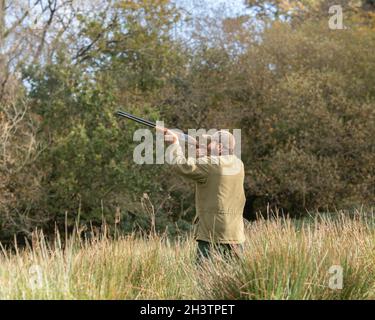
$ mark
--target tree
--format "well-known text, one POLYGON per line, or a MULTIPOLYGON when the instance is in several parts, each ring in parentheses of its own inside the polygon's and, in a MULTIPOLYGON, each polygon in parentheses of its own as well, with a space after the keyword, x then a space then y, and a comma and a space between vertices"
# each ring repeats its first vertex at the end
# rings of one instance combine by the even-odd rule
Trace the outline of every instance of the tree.
POLYGON ((162 180, 158 181, 162 169, 157 166, 139 166, 134 164, 132 151, 135 145, 132 139, 136 124, 122 122, 115 118, 114 113, 119 106, 126 105, 126 109, 131 112, 147 114, 152 118, 157 118, 162 110, 152 107, 165 97, 162 92, 168 89, 169 80, 177 68, 176 63, 180 57, 177 48, 172 41, 169 32, 178 16, 177 12, 168 1, 155 0, 134 2, 118 1, 91 16, 79 18, 80 28, 78 35, 82 45, 72 57, 70 49, 60 51, 54 62, 44 66, 35 66, 25 69, 24 78, 30 87, 29 92, 32 109, 42 120, 38 140, 43 142, 45 150, 36 164, 47 173, 42 183, 43 199, 34 206, 36 211, 43 211, 44 216, 50 216, 44 227, 52 229, 54 223, 63 224, 67 213, 69 225, 73 225, 79 211, 82 223, 101 224, 103 218, 108 222, 115 221, 115 212, 121 210, 123 216, 130 214, 137 214, 137 210, 130 205, 139 202, 143 193, 149 193, 152 199, 164 203, 165 194, 159 193, 163 187, 162 180))

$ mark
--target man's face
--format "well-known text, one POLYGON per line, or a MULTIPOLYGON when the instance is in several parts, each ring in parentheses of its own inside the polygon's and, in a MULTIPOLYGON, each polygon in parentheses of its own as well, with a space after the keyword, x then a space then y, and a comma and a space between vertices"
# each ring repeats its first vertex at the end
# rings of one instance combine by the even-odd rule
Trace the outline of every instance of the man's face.
POLYGON ((224 135, 224 138, 222 138, 222 135, 215 135, 211 137, 207 144, 208 145, 202 144, 197 150, 197 157, 206 156, 204 155, 211 156, 209 155, 217 156, 229 154, 229 151, 226 151, 227 149, 225 149, 223 143, 228 146, 228 150, 230 148, 232 149, 234 146, 234 138, 230 134, 228 135, 224 135), (223 141, 219 140, 221 139, 225 139, 223 141))
POLYGON ((208 155, 212 155, 216 156, 221 154, 221 144, 216 141, 213 141, 209 143, 207 147, 207 151, 208 155))
POLYGON ((217 155, 219 154, 218 143, 216 142, 211 142, 207 144, 201 144, 196 150, 196 155, 198 158, 200 157, 213 155, 217 155))

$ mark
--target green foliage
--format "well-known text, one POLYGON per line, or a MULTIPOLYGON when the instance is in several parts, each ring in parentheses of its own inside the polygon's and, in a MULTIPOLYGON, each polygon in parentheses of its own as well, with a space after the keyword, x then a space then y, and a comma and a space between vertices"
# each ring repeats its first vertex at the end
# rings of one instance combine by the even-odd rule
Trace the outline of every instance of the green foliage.
MULTIPOLYGON (((305 1, 301 5, 316 18, 302 21, 266 17, 255 21, 245 16, 228 19, 216 17, 207 20, 208 30, 197 29, 191 42, 175 36, 182 12, 167 0, 118 1, 107 2, 95 12, 77 15, 70 39, 54 48, 48 60, 34 61, 24 67, 24 88, 18 89, 20 105, 26 104, 27 120, 16 122, 23 130, 14 130, 7 141, 7 160, 1 163, 0 191, 1 235, 8 238, 14 233, 27 236, 36 225, 53 232, 56 223, 62 230, 66 219, 71 230, 79 214, 81 223, 99 225, 103 219, 125 231, 137 229, 151 230, 153 225, 147 212, 140 205, 143 193, 147 193, 153 203, 157 231, 169 230, 173 234, 188 230, 194 214, 194 190, 164 166, 138 166, 133 163, 133 133, 139 125, 114 118, 114 111, 121 108, 152 120, 165 120, 167 126, 182 128, 242 128, 242 157, 246 170, 246 191, 252 212, 266 209, 267 205, 281 207, 291 214, 300 215, 309 210, 329 210, 339 207, 374 205, 375 123, 375 38, 371 24, 364 23, 361 11, 350 15, 345 21, 346 30, 329 30, 326 16, 315 16, 322 6, 305 1), (21 168, 13 163, 28 163, 21 168)), ((290 11, 283 1, 271 1, 286 16, 290 11)), ((0 133, 11 127, 0 111, 0 133)), ((297 1, 289 1, 290 6, 299 6, 297 1)), ((249 5, 258 5, 260 1, 249 1, 249 5)))
MULTIPOLYGON (((42 151, 36 166, 46 173, 42 181, 42 198, 32 204, 34 218, 44 216, 48 219, 35 219, 34 227, 38 225, 52 231, 56 222, 62 228, 67 221, 69 230, 79 217, 81 223, 99 225, 104 221, 111 224, 116 222, 124 231, 131 231, 135 228, 150 229, 150 220, 139 205, 142 193, 148 193, 157 201, 165 198, 163 186, 158 177, 162 171, 160 166, 138 166, 133 161, 133 151, 136 144, 132 139, 133 133, 140 125, 116 118, 114 112, 121 107, 130 112, 155 119, 159 118, 159 110, 150 107, 159 98, 156 90, 163 86, 165 76, 175 64, 171 53, 178 57, 179 53, 170 39, 168 31, 178 18, 177 11, 166 1, 147 1, 131 4, 126 1, 120 1, 109 11, 100 12, 92 17, 80 17, 81 33, 90 44, 79 52, 74 61, 65 51, 60 51, 53 63, 45 66, 34 65, 24 69, 24 80, 27 84, 32 113, 39 119, 39 130, 37 139, 42 142, 42 151), (141 90, 145 94, 140 97, 141 90)), ((158 217, 157 230, 162 231, 171 223, 170 233, 178 233, 179 229, 174 218, 160 208, 166 217, 158 217)), ((185 231, 186 225, 179 223, 185 231)))
POLYGON ((208 48, 203 42, 200 51, 196 52, 189 77, 182 79, 177 87, 178 95, 171 113, 186 127, 204 124, 208 128, 242 128, 242 156, 247 172, 246 185, 248 198, 252 202, 254 211, 263 210, 268 205, 280 207, 292 214, 303 214, 305 210, 319 210, 373 203, 374 195, 374 166, 375 146, 372 137, 375 133, 375 77, 375 56, 369 45, 375 41, 373 33, 370 29, 357 28, 354 23, 351 29, 340 32, 332 31, 327 28, 326 21, 316 22, 309 21, 294 28, 287 23, 275 22, 262 32, 262 41, 258 41, 249 29, 248 39, 233 56, 222 47, 208 48))

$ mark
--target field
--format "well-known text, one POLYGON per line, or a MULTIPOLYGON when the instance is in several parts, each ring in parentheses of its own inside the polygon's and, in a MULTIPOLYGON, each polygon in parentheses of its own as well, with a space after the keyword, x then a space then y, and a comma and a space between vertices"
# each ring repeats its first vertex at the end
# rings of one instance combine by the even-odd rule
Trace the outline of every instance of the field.
POLYGON ((0 299, 375 299, 375 222, 373 214, 358 213, 352 216, 337 214, 333 217, 321 216, 297 222, 286 218, 261 219, 246 226, 247 239, 244 256, 240 260, 224 261, 218 256, 199 267, 195 264, 195 242, 190 238, 172 241, 163 236, 137 237, 133 235, 119 238, 115 240, 101 236, 82 241, 77 235, 63 241, 57 236, 53 243, 47 243, 41 232, 36 232, 31 245, 11 251, 2 248, 0 256, 0 299), (335 280, 342 269, 342 278, 335 280))

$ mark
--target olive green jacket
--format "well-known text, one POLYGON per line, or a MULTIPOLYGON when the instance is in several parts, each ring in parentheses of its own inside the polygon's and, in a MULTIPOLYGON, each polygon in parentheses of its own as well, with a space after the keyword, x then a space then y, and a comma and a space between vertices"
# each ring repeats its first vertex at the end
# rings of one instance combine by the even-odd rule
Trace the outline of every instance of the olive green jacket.
POLYGON ((243 215, 243 211, 245 203, 244 186, 244 167, 242 161, 234 155, 216 156, 206 156, 198 159, 190 158, 186 159, 178 143, 170 146, 170 156, 169 163, 171 163, 179 175, 194 181, 196 185, 196 218, 198 218, 198 223, 196 231, 196 239, 218 243, 223 243, 236 244, 245 242, 243 215))

